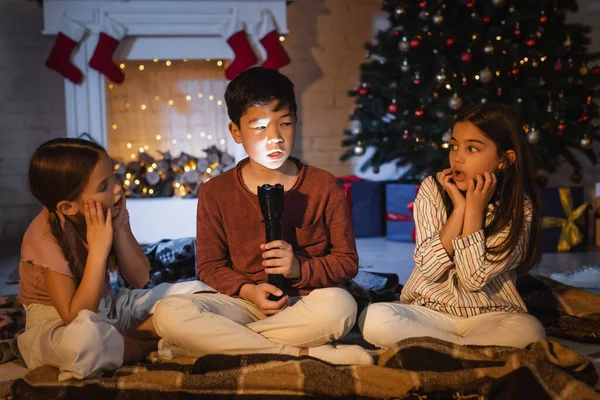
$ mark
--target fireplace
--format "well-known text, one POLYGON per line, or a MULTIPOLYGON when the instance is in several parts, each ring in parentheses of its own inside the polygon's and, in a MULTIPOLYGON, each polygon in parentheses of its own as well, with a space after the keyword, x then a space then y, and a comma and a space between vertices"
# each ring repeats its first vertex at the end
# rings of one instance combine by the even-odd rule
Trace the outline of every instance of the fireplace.
MULTIPOLYGON (((203 157, 203 149, 214 146, 233 155, 236 161, 245 155, 242 148, 231 140, 227 130, 227 118, 223 95, 227 81, 224 76, 224 69, 235 56, 226 40, 227 28, 235 22, 242 23, 251 42, 257 44, 256 33, 262 11, 269 10, 281 35, 287 34, 286 13, 287 0, 88 0, 53 0, 44 3, 44 34, 57 35, 61 28, 61 19, 66 16, 86 28, 87 33, 74 54, 73 64, 83 72, 83 81, 77 84, 64 80, 68 137, 79 137, 84 134, 105 147, 113 157, 124 161, 136 159, 142 151, 157 157, 160 151, 176 156, 182 152, 198 157, 203 157), (107 20, 115 21, 126 29, 126 35, 119 45, 114 60, 125 75, 124 83, 119 85, 110 81, 101 73, 90 67, 89 62, 107 20)), ((149 243, 165 238, 195 236, 196 199, 176 196, 165 198, 129 198, 127 202, 134 234, 140 243, 149 243)), ((264 57, 263 47, 254 45, 255 52, 264 57)))

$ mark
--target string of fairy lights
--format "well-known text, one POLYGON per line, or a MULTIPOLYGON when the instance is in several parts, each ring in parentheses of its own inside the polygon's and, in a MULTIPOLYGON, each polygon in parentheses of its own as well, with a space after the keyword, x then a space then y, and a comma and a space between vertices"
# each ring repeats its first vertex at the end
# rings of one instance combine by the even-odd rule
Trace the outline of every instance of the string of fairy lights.
MULTIPOLYGON (((152 147, 165 147, 169 139, 171 146, 186 141, 193 141, 195 134, 189 131, 178 137, 172 137, 168 139, 169 133, 157 133, 154 137, 157 143, 154 145, 148 142, 136 147, 134 140, 129 140, 125 145, 127 150, 123 151, 113 147, 111 151, 123 154, 127 151, 130 151, 128 157, 122 157, 125 159, 135 160, 139 154, 147 151, 152 147), (136 148, 139 153, 137 153, 131 150, 136 148)), ((170 107, 176 106, 178 102, 185 102, 189 103, 193 100, 199 101, 206 100, 212 102, 219 107, 224 106, 224 101, 216 96, 215 94, 200 91, 193 93, 184 93, 179 96, 162 96, 156 93, 153 97, 155 101, 162 101, 170 107)), ((137 108, 142 112, 149 111, 152 105, 151 102, 146 100, 134 105, 132 101, 125 102, 124 109, 132 109, 137 108)), ((147 66, 143 63, 127 63, 123 62, 118 66, 123 70, 134 68, 140 71, 148 70, 147 66)), ((196 134, 202 139, 205 139, 210 143, 218 136, 204 129, 196 134)), ((174 66, 175 61, 167 60, 162 61, 155 58, 151 62, 156 65, 164 63, 163 65, 167 67, 174 66)), ((216 60, 206 59, 205 62, 212 66, 222 67, 226 64, 221 60, 216 60)), ((120 133, 121 129, 120 124, 113 123, 109 125, 111 130, 114 134, 120 133)), ((226 140, 222 138, 214 144, 219 144, 223 149, 226 144, 226 140)), ((112 92, 117 86, 111 83, 107 85, 108 90, 112 92)), ((182 62, 187 63, 188 59, 183 59, 182 62)), ((133 129, 127 129, 129 135, 133 129)), ((225 109, 219 113, 226 113, 225 109)))

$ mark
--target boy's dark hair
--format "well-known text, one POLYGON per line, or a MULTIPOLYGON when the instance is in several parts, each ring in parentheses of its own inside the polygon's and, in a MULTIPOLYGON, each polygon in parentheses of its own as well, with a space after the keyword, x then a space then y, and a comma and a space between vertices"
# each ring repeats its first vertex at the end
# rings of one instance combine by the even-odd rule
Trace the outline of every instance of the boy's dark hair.
MULTIPOLYGON (((511 228, 505 241, 494 247, 486 247, 486 260, 498 262, 508 258, 516 248, 519 240, 526 228, 525 223, 525 204, 527 200, 531 203, 532 215, 529 238, 522 261, 516 272, 524 273, 530 270, 540 261, 540 236, 541 226, 538 194, 536 187, 534 176, 535 171, 532 150, 524 130, 524 125, 518 112, 513 107, 501 104, 487 103, 465 107, 457 116, 454 122, 471 122, 485 135, 496 143, 499 159, 509 167, 497 172, 497 186, 491 202, 499 201, 499 207, 494 208, 492 220, 485 225, 484 232, 485 236, 489 237, 507 228, 511 228), (515 154, 515 161, 511 165, 506 157, 506 150, 513 150, 515 154)), ((436 179, 438 187, 443 195, 446 210, 449 216, 453 207, 449 196, 436 179)))
POLYGON ((241 118, 249 107, 258 106, 264 106, 274 101, 278 101, 274 111, 279 111, 287 108, 295 118, 297 114, 297 107, 294 90, 294 86, 290 79, 276 70, 262 67, 253 67, 241 73, 228 84, 225 94, 225 100, 229 117, 231 121, 239 127, 241 118))

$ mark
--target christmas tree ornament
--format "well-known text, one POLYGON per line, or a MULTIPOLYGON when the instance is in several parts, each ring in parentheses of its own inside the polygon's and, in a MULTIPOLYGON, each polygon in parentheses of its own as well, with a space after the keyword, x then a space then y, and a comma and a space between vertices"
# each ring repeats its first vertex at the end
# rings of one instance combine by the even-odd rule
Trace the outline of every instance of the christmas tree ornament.
POLYGON ((401 41, 400 41, 398 45, 400 51, 405 53, 406 51, 407 53, 410 48, 410 45, 407 40, 406 37, 403 37, 401 41))
POLYGON ((452 131, 451 129, 447 129, 442 136, 442 141, 445 143, 449 143, 452 136, 452 131))
POLYGON ((393 101, 393 103, 388 106, 388 111, 393 114, 397 112, 397 104, 396 106, 395 101, 393 101))
POLYGON ((370 93, 369 92, 369 91, 367 87, 361 87, 358 91, 359 95, 361 96, 365 96, 370 93))
POLYGON ((534 145, 539 143, 541 139, 541 135, 539 131, 534 127, 532 127, 529 132, 528 135, 528 140, 531 144, 535 144, 534 145))
POLYGON ((472 57, 470 50, 469 50, 466 52, 461 54, 461 60, 463 63, 467 63, 471 61, 472 57))
POLYGON ((419 46, 420 42, 421 41, 417 38, 415 38, 410 41, 410 47, 415 48, 419 46))
POLYGON ((446 45, 448 46, 452 46, 455 42, 455 39, 453 38, 448 38, 446 41, 446 45))
POLYGON ((485 104, 487 101, 487 97, 486 99, 485 97, 481 99, 480 102, 481 104, 485 104))
POLYGON ((520 36, 521 32, 520 27, 520 25, 518 21, 515 26, 514 33, 515 36, 520 36))
POLYGON ((557 126, 558 135, 563 135, 566 128, 566 125, 561 121, 557 126))
POLYGON ((444 69, 443 69, 437 74, 436 75, 435 80, 439 83, 445 83, 446 81, 446 77, 444 69))
POLYGON ((365 148, 359 143, 354 148, 354 154, 359 155, 360 155, 364 154, 365 150, 365 148))
POLYGON ((451 109, 455 111, 461 108, 463 104, 463 100, 459 97, 457 93, 454 93, 452 97, 449 99, 448 104, 451 109))
POLYGON ((406 73, 410 71, 410 67, 406 59, 402 63, 400 68, 402 72, 406 73))
POLYGON ((561 61, 559 60, 558 59, 554 66, 555 71, 561 71, 563 67, 563 65, 561 61))
POLYGON ((585 76, 587 75, 589 71, 587 66, 584 64, 580 67, 579 72, 579 74, 583 76, 585 76))
POLYGON ((421 118, 424 114, 424 110, 421 108, 416 108, 414 112, 414 116, 417 118, 421 118))
POLYGON ((525 45, 529 47, 533 47, 536 43, 535 39, 534 38, 530 38, 525 41, 525 45))
POLYGON ((400 7, 396 7, 395 12, 394 12, 396 16, 401 16, 406 15, 406 10, 402 7, 398 6, 400 7))
POLYGON ((581 144, 582 147, 587 148, 591 148, 592 141, 591 140, 588 136, 584 136, 581 140, 580 144, 581 144))
POLYGON ((577 170, 573 172, 570 177, 571 181, 577 184, 582 182, 583 177, 580 171, 577 170))
POLYGON ((600 75, 600 66, 594 66, 591 71, 592 75, 596 75, 594 76, 600 75))
POLYGON ((545 24, 548 20, 547 16, 543 15, 539 18, 539 19, 542 24, 545 24))
POLYGON ((565 40, 563 42, 563 47, 570 47, 572 45, 572 41, 570 37, 568 35, 565 40))
POLYGON ((524 100, 520 97, 518 98, 517 99, 517 103, 521 104, 523 101, 524 100))
POLYGON ((59 31, 54 43, 53 47, 45 63, 46 67, 57 72, 67 79, 76 84, 80 83, 83 79, 83 75, 80 69, 75 66, 71 61, 72 53, 82 40, 87 31, 86 27, 67 17, 64 13, 60 18, 59 27, 59 31))
POLYGON ((350 125, 351 133, 354 135, 358 135, 362 133, 362 125, 360 121, 356 119, 352 119, 354 120, 351 120, 350 125))
POLYGON ((443 23, 444 19, 443 15, 439 14, 434 15, 434 17, 432 19, 434 24, 439 25, 441 25, 443 23))
POLYGON ((420 78, 420 74, 419 73, 415 73, 413 82, 415 85, 419 85, 421 82, 420 78))
POLYGON ((492 71, 488 68, 487 67, 481 71, 480 72, 479 77, 480 75, 480 81, 484 83, 488 83, 492 80, 493 76, 493 75, 492 71))
POLYGON ((494 46, 490 43, 489 43, 484 46, 483 50, 485 54, 492 55, 494 52, 494 46))

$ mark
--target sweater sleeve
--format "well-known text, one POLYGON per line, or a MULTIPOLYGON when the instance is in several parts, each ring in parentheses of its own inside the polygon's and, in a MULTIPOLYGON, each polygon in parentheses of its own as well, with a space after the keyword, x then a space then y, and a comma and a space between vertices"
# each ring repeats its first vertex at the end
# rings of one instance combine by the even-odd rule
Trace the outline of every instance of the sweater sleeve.
POLYGON ((510 226, 487 238, 485 237, 483 229, 475 232, 465 237, 458 237, 453 240, 453 246, 455 250, 455 256, 457 275, 464 288, 469 291, 476 291, 481 289, 492 279, 498 275, 518 267, 525 253, 529 241, 533 212, 531 203, 527 202, 525 206, 525 225, 516 247, 508 256, 501 254, 491 257, 486 257, 486 247, 494 247, 506 240, 510 231, 510 226))
POLYGON ((438 209, 436 205, 436 198, 440 196, 433 177, 427 177, 423 182, 417 194, 414 205, 414 213, 416 232, 416 243, 414 253, 414 257, 415 265, 425 279, 431 282, 437 282, 441 280, 447 271, 453 264, 440 239, 439 233, 443 227, 443 223, 438 217, 438 209))
POLYGON ((337 184, 332 178, 329 200, 323 218, 327 237, 322 240, 328 240, 326 255, 314 257, 296 255, 300 262, 301 268, 301 279, 292 286, 298 288, 320 288, 334 286, 354 278, 358 272, 358 256, 349 213, 342 189, 337 184))
POLYGON ((232 269, 229 253, 226 234, 218 202, 208 192, 206 187, 200 190, 198 198, 196 247, 197 251, 196 268, 199 279, 219 292, 231 296, 237 294, 245 283, 255 283, 242 274, 232 269))

